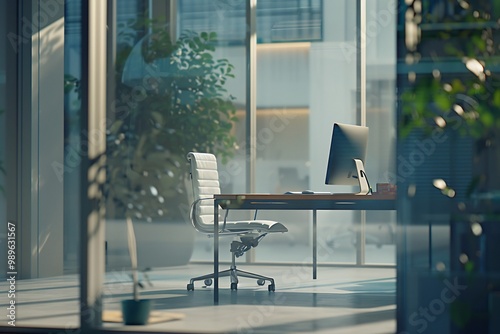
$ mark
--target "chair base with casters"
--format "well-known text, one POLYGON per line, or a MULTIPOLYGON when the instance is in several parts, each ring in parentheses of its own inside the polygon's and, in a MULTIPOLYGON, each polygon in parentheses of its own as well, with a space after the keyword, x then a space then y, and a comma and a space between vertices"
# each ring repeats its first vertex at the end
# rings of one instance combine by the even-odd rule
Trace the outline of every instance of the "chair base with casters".
MULTIPOLYGON (((267 280, 270 284, 268 286, 268 292, 275 292, 275 282, 273 278, 237 269, 235 262, 236 257, 238 257, 242 255, 253 247, 256 247, 258 243, 266 234, 263 234, 253 238, 247 235, 241 237, 241 241, 233 241, 231 244, 232 259, 230 269, 220 271, 218 275, 220 277, 230 277, 230 286, 231 290, 236 290, 239 282, 238 277, 256 279, 259 286, 263 286, 267 280)), ((210 286, 215 275, 213 273, 192 278, 187 285, 187 291, 194 291, 194 282, 203 280, 205 285, 206 286, 210 286)))
MULTIPOLYGON (((235 262, 236 257, 240 257, 247 251, 257 246, 263 237, 270 233, 283 233, 289 230, 282 224, 274 221, 266 220, 257 220, 255 213, 254 220, 242 221, 227 221, 227 218, 229 210, 226 210, 226 214, 220 227, 219 236, 226 236, 239 237, 240 240, 234 240, 231 244, 232 261, 229 269, 217 273, 219 277, 230 277, 231 286, 231 290, 237 290, 240 276, 257 280, 257 284, 261 286, 267 281, 269 282, 268 291, 275 291, 275 282, 273 278, 262 275, 244 271, 237 269, 235 262)), ((192 203, 190 210, 190 219, 195 229, 202 233, 213 235, 214 227, 214 195, 220 193, 217 166, 217 160, 213 154, 206 153, 190 152, 187 157, 190 163, 190 178, 193 186, 192 203)), ((188 291, 194 291, 194 282, 203 280, 206 286, 211 286, 215 273, 209 274, 191 278, 187 286, 188 291)))

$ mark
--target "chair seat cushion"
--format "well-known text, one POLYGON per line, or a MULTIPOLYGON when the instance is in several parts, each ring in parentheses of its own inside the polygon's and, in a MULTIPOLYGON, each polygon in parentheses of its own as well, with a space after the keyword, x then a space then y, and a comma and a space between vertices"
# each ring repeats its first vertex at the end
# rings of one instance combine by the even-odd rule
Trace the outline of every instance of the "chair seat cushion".
POLYGON ((286 232, 289 230, 282 224, 274 221, 266 220, 252 220, 248 221, 226 221, 225 229, 232 232, 247 231, 255 231, 271 233, 278 232, 286 232))

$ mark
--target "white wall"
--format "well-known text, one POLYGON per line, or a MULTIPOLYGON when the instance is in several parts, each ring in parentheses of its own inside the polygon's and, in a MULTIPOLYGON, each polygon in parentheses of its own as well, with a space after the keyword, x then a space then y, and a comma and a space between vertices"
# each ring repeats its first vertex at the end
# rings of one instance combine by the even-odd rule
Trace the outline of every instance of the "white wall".
MULTIPOLYGON (((308 105, 309 99, 308 93, 309 81, 309 56, 308 48, 301 47, 297 48, 270 49, 258 45, 257 52, 257 104, 258 108, 285 107, 303 107, 308 105), (280 72, 279 76, 272 75, 280 72)), ((216 59, 223 58, 227 58, 234 67, 235 78, 228 81, 227 86, 230 93, 236 97, 235 103, 240 106, 246 105, 246 61, 244 47, 222 47, 218 48, 214 56, 216 59)))
POLYGON ((37 182, 33 190, 38 192, 38 200, 37 207, 38 213, 37 240, 38 264, 38 276, 43 277, 63 274, 63 228, 64 195, 63 182, 52 166, 54 161, 64 161, 64 104, 63 89, 64 67, 64 18, 60 18, 39 32, 35 37, 33 43, 35 47, 39 46, 39 58, 35 62, 33 77, 39 80, 35 83, 34 98, 37 102, 33 106, 33 112, 38 114, 38 123, 33 125, 38 126, 38 138, 36 138, 32 149, 38 150, 38 173, 35 177, 37 182))

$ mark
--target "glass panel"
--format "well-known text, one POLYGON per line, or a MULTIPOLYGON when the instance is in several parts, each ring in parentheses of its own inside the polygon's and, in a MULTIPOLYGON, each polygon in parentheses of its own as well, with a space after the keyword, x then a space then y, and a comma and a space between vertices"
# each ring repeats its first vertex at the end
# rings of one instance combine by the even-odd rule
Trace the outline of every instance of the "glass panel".
POLYGON ((80 176, 79 159, 81 152, 80 120, 81 106, 79 83, 81 76, 81 55, 82 51, 81 38, 81 0, 68 0, 65 7, 65 36, 64 51, 65 55, 64 86, 65 91, 64 100, 64 135, 65 141, 64 146, 65 157, 64 192, 64 260, 66 272, 78 273, 79 236, 80 206, 81 201, 80 188, 80 176))
POLYGON ((499 328, 496 320, 500 266, 497 262, 499 230, 498 223, 500 179, 498 173, 500 164, 498 78, 499 61, 498 52, 500 7, 498 1, 484 1, 452 2, 440 1, 417 1, 402 7, 398 32, 398 140, 398 221, 402 234, 398 248, 398 332, 417 333, 424 331, 449 333, 482 332, 495 332, 499 328))
MULTIPOLYGON (((323 20, 322 11, 322 0, 300 0, 296 1, 282 0, 259 0, 257 4, 257 31, 258 43, 275 43, 309 41, 320 41, 322 37, 323 20)), ((245 35, 246 26, 241 25, 241 20, 245 20, 245 1, 240 0, 228 1, 183 0, 179 2, 179 26, 183 29, 215 30, 219 22, 210 18, 224 16, 224 20, 233 28, 220 31, 218 39, 221 43, 235 45, 244 45, 245 40, 240 38, 245 35)))
MULTIPOLYGON (((259 45, 258 58, 258 135, 257 192, 280 192, 310 189, 315 191, 352 192, 356 190, 343 186, 326 186, 324 182, 333 122, 359 124, 356 101, 356 17, 355 2, 334 2, 326 2, 318 7, 322 12, 320 17, 329 17, 322 28, 322 41, 311 39, 311 43, 294 43, 278 45, 265 44, 259 45)), ((395 78, 395 39, 391 37, 391 28, 395 28, 395 12, 389 1, 369 2, 367 18, 370 39, 368 43, 367 124, 370 128, 369 146, 366 167, 370 181, 374 188, 376 183, 387 182, 387 176, 393 172, 395 129, 393 102, 395 78)), ((319 212, 318 217, 319 262, 347 262, 352 263, 356 261, 356 232, 361 218, 359 212, 319 212)), ((311 212, 276 212, 266 216, 283 222, 290 228, 287 237, 269 235, 273 249, 281 240, 286 250, 281 252, 267 251, 264 242, 257 251, 258 259, 272 261, 278 256, 277 260, 302 261, 310 256, 311 228, 311 212)), ((395 212, 367 212, 366 240, 367 262, 395 264, 395 212)), ((293 30, 294 25, 288 24, 289 29, 293 30)))
MULTIPOLYGON (((315 191, 352 192, 351 187, 325 185, 326 168, 331 137, 334 122, 356 124, 356 33, 355 1, 324 1, 309 9, 311 13, 320 9, 319 18, 330 18, 322 23, 322 40, 311 38, 308 42, 279 44, 260 44, 258 49, 257 68, 257 105, 259 109, 257 127, 257 192, 280 192, 310 189, 315 191)), ((284 235, 269 235, 265 239, 273 239, 262 243, 256 251, 258 260, 271 261, 308 262, 311 256, 311 227, 312 213, 306 211, 266 212, 260 217, 282 221, 290 231, 284 235), (283 251, 276 251, 277 243, 283 247, 283 251)), ((355 262, 355 252, 352 241, 353 213, 348 211, 318 212, 318 261, 323 262, 355 262)), ((281 20, 281 26, 289 28, 292 36, 299 22, 291 23, 275 12, 277 21, 281 20)), ((289 6, 306 5, 289 1, 289 6)))
MULTIPOLYGON (((63 220, 63 195, 75 193, 75 189, 63 190, 65 173, 78 166, 68 164, 64 154, 63 104, 64 38, 64 4, 60 1, 38 1, 26 2, 21 6, 9 1, 3 0, 0 4, 0 37, 5 44, 0 51, 0 128, 0 186, 8 192, 0 191, 0 220, 5 221, 5 199, 9 202, 9 218, 17 222, 15 281, 10 274, 5 286, 14 286, 15 293, 2 300, 2 304, 15 302, 16 310, 8 309, 6 304, 1 305, 7 311, 7 319, 11 320, 14 312, 15 326, 59 326, 69 331, 78 325, 78 310, 79 283, 74 258, 69 266, 64 248, 75 239, 67 239, 68 226, 78 230, 78 218, 67 225, 63 220), (6 190, 3 169, 6 159, 9 159, 9 176, 12 181, 6 190), (10 130, 12 134, 7 145, 5 133, 10 130), (8 124, 6 124, 5 110, 8 98, 8 124), (6 71, 10 81, 6 86, 6 71)), ((4 261, 8 258, 5 252, 4 239, 0 241, 2 249, 0 264, 4 269, 8 268, 4 261)), ((5 229, 0 234, 5 238, 5 229)), ((1 276, 10 270, 4 270, 1 276)))
MULTIPOLYGON (((245 112, 246 101, 245 14, 245 1, 212 1, 190 0, 177 1, 174 7, 167 1, 152 1, 153 9, 151 13, 130 1, 121 0, 117 2, 116 61, 115 99, 108 115, 109 178, 107 240, 107 261, 109 270, 124 268, 129 262, 121 219, 130 213, 140 225, 139 246, 144 245, 144 267, 177 264, 190 260, 212 260, 212 240, 192 231, 185 214, 188 210, 184 182, 186 166, 185 154, 190 150, 218 150, 222 192, 245 192, 246 159, 245 146, 246 137, 245 112), (200 145, 201 133, 197 128, 190 137, 186 126, 198 126, 207 122, 200 116, 194 118, 188 108, 197 107, 190 94, 190 75, 164 60, 172 50, 157 41, 185 41, 187 30, 197 32, 217 33, 217 41, 212 41, 214 59, 227 59, 233 67, 234 78, 227 77, 224 96, 231 96, 236 113, 229 134, 234 142, 223 150, 218 146, 200 145), (173 254, 164 247, 180 243, 187 249, 176 254, 188 254, 184 259, 163 257, 157 264, 157 257, 146 255, 163 248, 166 254, 173 254), (170 228, 180 229, 184 239, 166 242, 153 236, 170 234, 170 228), (184 113, 201 122, 183 123, 180 115, 184 113), (157 134, 151 131, 150 122, 166 130, 157 134), (151 18, 156 23, 151 26, 144 18, 151 18), (179 21, 169 22, 174 16, 179 21), (225 150, 230 154, 225 161, 225 150), (159 165, 156 161, 168 161, 159 165)), ((320 1, 259 1, 257 11, 258 30, 257 79, 257 192, 281 192, 306 189, 343 192, 354 191, 349 187, 323 185, 333 122, 356 123, 356 49, 355 4, 349 1, 332 3, 320 1), (337 18, 323 23, 324 16, 337 18)), ((266 212, 264 217, 285 222, 291 229, 285 236, 269 236, 257 251, 259 260, 300 262, 310 255, 310 212, 266 212), (265 246, 277 243, 294 248, 293 252, 275 252, 272 258, 265 246)), ((350 212, 321 212, 319 216, 321 244, 326 254, 320 261, 353 263, 355 259, 354 234, 358 214, 350 212)), ((369 115, 381 113, 385 122, 391 122, 391 74, 379 71, 372 76, 371 93, 379 98, 371 101, 369 115)), ((390 141, 390 132, 386 132, 372 144, 369 166, 376 178, 388 171, 387 152, 379 158, 376 153, 390 141)), ((379 222, 390 221, 391 215, 375 215, 367 217, 376 235, 379 231, 379 222)), ((384 59, 384 67, 390 64, 378 50, 372 68, 379 66, 378 59, 384 59)), ((381 227, 383 238, 390 238, 390 224, 381 227)), ((378 120, 368 121, 379 129, 383 122, 378 120)), ((369 259, 375 262, 394 261, 383 254, 383 260, 369 259)), ((229 260, 230 252, 221 252, 222 260, 229 260)), ((232 218, 247 217, 244 213, 234 212, 232 218)), ((386 38, 383 33, 376 38, 386 38)))
MULTIPOLYGON (((246 189, 246 161, 247 155, 245 150, 246 132, 246 89, 246 73, 247 63, 245 43, 246 35, 246 8, 245 1, 196 1, 199 6, 194 7, 189 5, 190 1, 183 0, 178 3, 182 4, 178 8, 179 25, 189 30, 215 32, 217 36, 214 56, 218 59, 227 59, 232 68, 233 77, 228 77, 225 86, 227 92, 223 94, 224 98, 230 97, 232 106, 235 112, 232 116, 231 129, 225 134, 230 140, 224 149, 218 153, 220 187, 222 193, 244 193, 246 189), (195 26, 191 26, 191 21, 187 19, 194 8, 201 11, 197 13, 198 18, 195 26), (225 35, 231 31, 230 37, 225 35)), ((205 234, 195 233, 195 246, 191 260, 213 260, 213 239, 209 239, 205 234)), ((231 260, 230 246, 231 238, 220 238, 220 260, 227 261, 231 260)), ((235 212, 231 215, 231 219, 241 218, 242 212, 235 212)), ((214 148, 208 148, 211 152, 214 148)))
MULTIPOLYGON (((373 191, 382 191, 382 186, 376 187, 380 183, 390 183, 395 185, 396 181, 394 177, 395 173, 396 125, 395 115, 396 55, 396 38, 394 34, 396 27, 396 9, 392 0, 378 0, 376 1, 367 1, 366 25, 367 29, 366 49, 367 61, 367 116, 366 123, 370 130, 366 167, 367 174, 373 191)), ((365 257, 366 263, 374 263, 395 264, 396 216, 395 211, 366 211, 366 252, 365 257)))
MULTIPOLYGON (((126 6, 127 1, 119 0, 117 4, 116 57, 114 96, 108 117, 107 244, 107 270, 120 271, 129 267, 129 258, 123 221, 128 215, 133 218, 136 230, 140 268, 159 267, 186 264, 189 260, 210 259, 214 256, 211 249, 212 240, 194 230, 188 218, 189 204, 186 183, 188 175, 187 153, 191 151, 214 152, 219 159, 222 191, 244 191, 245 163, 244 143, 238 142, 236 134, 245 129, 244 122, 237 118, 245 113, 245 29, 244 2, 210 1, 198 1, 196 5, 188 1, 151 1, 152 8, 126 6), (232 44, 220 39, 228 31, 238 31, 232 36, 241 42, 232 44), (188 20, 194 14, 197 20, 188 20), (131 9, 125 14, 124 8, 131 9)), ((223 258, 228 252, 222 252, 223 258)))

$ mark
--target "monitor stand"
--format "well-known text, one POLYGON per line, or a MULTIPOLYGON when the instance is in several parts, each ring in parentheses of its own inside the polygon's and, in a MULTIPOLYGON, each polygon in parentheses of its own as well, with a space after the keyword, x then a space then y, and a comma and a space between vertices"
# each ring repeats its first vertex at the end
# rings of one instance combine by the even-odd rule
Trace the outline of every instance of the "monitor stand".
POLYGON ((357 174, 352 176, 357 179, 359 183, 360 188, 360 192, 355 194, 356 195, 371 195, 370 187, 369 186, 366 175, 363 162, 361 160, 357 159, 353 159, 355 163, 357 174))

